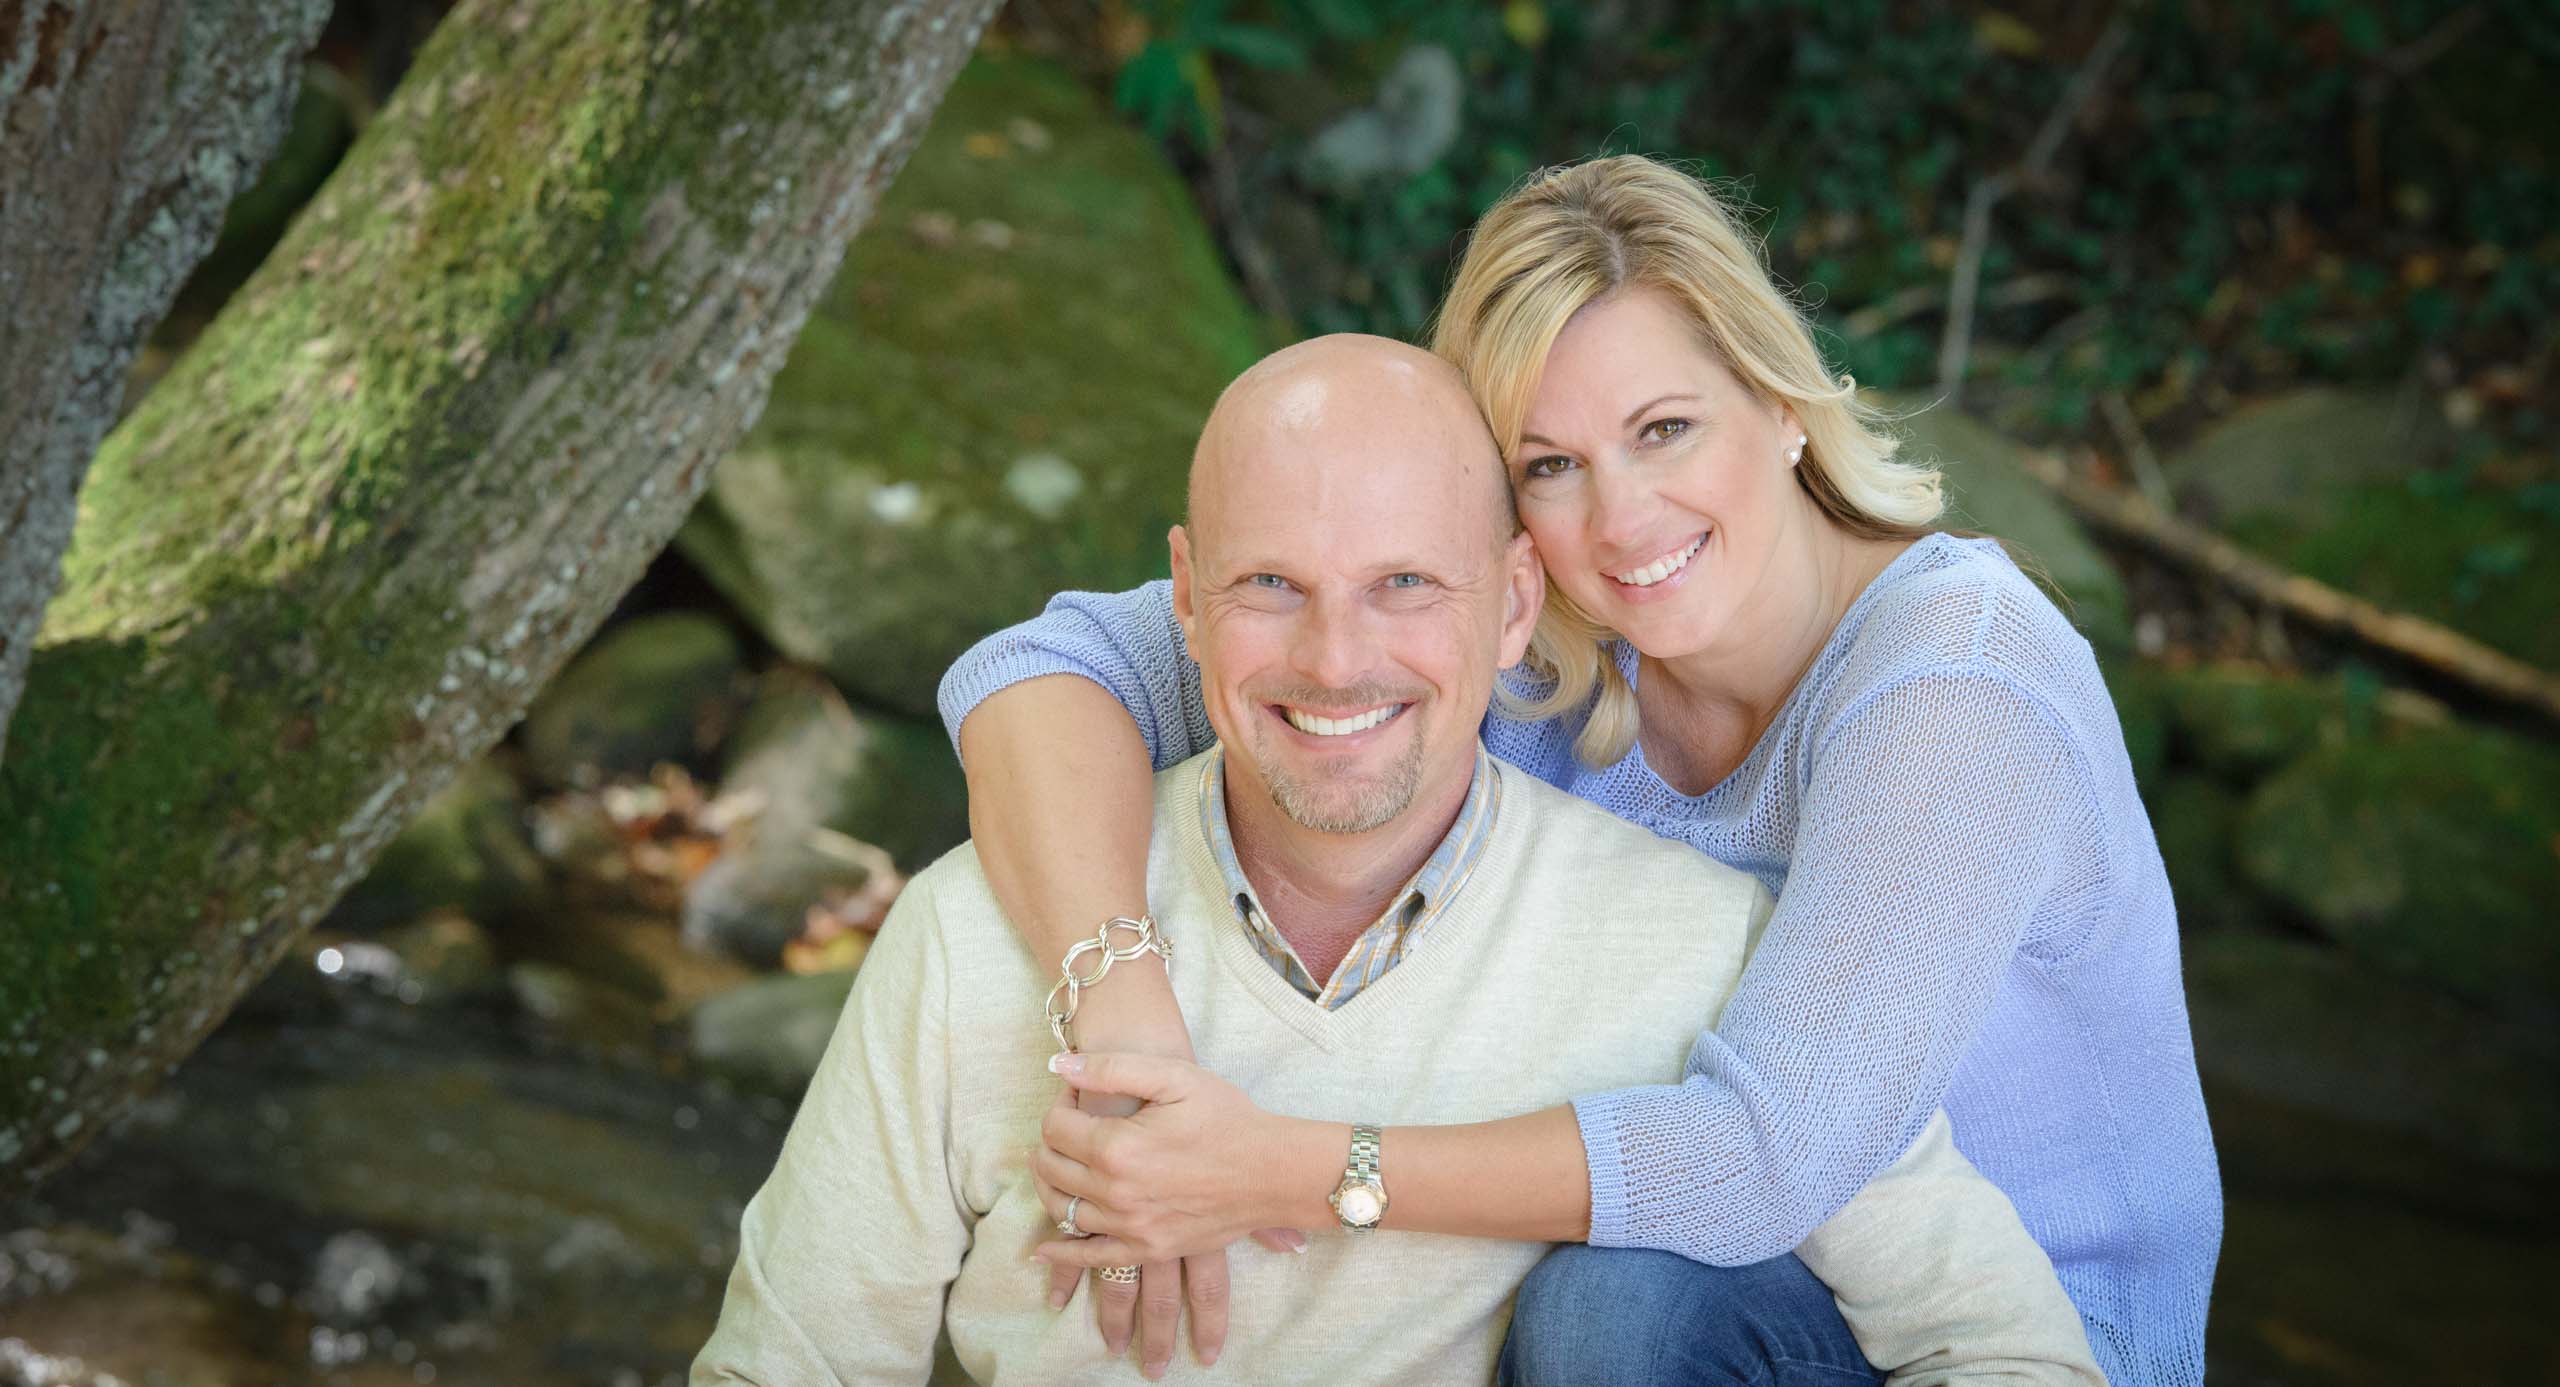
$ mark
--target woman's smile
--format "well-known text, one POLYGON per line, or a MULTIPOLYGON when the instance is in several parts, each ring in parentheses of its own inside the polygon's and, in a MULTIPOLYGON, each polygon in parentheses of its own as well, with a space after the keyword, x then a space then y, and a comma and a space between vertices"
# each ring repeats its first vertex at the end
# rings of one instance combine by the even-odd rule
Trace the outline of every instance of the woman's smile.
POLYGON ((1646 589, 1662 584, 1683 573, 1707 541, 1708 532, 1701 531, 1648 561, 1631 567, 1605 573, 1616 583, 1625 588, 1646 589))

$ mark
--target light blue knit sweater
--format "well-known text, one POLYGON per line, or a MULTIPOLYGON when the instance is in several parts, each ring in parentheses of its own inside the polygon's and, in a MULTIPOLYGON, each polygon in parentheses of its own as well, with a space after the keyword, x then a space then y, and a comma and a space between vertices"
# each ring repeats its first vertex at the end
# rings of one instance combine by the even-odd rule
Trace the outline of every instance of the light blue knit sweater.
MULTIPOLYGON (((2100 1364, 2120 1387, 2201 1382, 2205 1313, 2222 1227, 2218 1173, 2192 1053, 2170 888, 2134 782, 2117 717, 2085 640, 1992 541, 1929 535, 1896 560, 1852 606, 1769 730, 1725 782, 1694 798, 1668 787, 1635 751, 1600 772, 1572 759, 1576 719, 1485 722, 1489 749, 1552 784, 1757 876, 1779 897, 1776 912, 1736 994, 1694 1046, 1685 1083, 1589 1095, 1575 1103, 1590 1166, 1594 1245, 1657 1247, 1716 1264, 1744 1264, 1788 1251, 1914 1141, 1934 1107, 1947 1108, 1962 1152, 2009 1195, 2081 1312, 2100 1364)), ((1040 617, 980 642, 944 678, 939 705, 951 730, 989 693, 1033 675, 1074 671, 1098 680, 1132 711, 1161 769, 1214 741, 1162 581, 1122 595, 1062 594, 1040 617)), ((1594 947, 1606 946, 1607 902, 1593 902, 1594 947)), ((1618 667, 1635 678, 1634 652, 1619 647, 1618 667)))

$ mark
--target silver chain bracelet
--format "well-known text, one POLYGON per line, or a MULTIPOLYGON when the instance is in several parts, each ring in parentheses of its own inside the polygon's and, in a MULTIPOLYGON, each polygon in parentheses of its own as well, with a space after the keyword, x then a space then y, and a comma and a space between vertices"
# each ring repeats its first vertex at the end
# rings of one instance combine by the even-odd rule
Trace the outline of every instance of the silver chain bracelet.
POLYGON ((1070 1029, 1077 1012, 1082 990, 1099 984, 1115 963, 1132 959, 1151 951, 1170 965, 1172 953, 1171 941, 1159 929, 1150 914, 1137 917, 1113 917, 1102 924, 1094 938, 1080 941, 1068 951, 1061 965, 1061 979, 1049 993, 1044 1008, 1048 1024, 1063 1054, 1077 1051, 1070 1029), (1078 973, 1079 961, 1095 954, 1100 957, 1089 973, 1078 973), (1128 942, 1114 943, 1116 935, 1129 935, 1128 942))

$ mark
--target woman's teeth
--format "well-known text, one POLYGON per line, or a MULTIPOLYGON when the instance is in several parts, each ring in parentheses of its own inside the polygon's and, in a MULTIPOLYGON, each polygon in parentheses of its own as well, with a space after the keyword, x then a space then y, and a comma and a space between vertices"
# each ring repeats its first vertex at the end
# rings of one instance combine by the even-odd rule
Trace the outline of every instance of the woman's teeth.
POLYGON ((1702 547, 1706 536, 1702 534, 1683 548, 1635 570, 1607 575, 1622 584, 1640 587, 1651 586, 1680 571, 1702 547))
POLYGON ((1284 715, 1291 725, 1300 731, 1319 736, 1341 736, 1363 731, 1382 724, 1400 713, 1405 705, 1392 704, 1340 719, 1316 716, 1291 707, 1282 707, 1284 715))

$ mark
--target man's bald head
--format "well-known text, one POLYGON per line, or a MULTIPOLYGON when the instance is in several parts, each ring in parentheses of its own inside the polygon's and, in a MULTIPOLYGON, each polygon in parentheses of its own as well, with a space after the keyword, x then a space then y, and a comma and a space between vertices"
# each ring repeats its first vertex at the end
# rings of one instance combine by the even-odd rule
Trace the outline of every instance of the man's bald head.
POLYGON ((1189 478, 1188 507, 1195 536, 1208 510, 1231 489, 1223 484, 1238 468, 1287 468, 1314 455, 1393 438, 1405 445, 1395 450, 1397 465, 1436 467, 1449 472, 1453 524, 1480 513, 1489 547, 1507 543, 1520 529, 1516 509, 1494 440, 1455 367, 1426 351, 1388 338, 1362 334, 1334 334, 1313 338, 1272 353, 1237 377, 1221 394, 1199 438, 1189 478))
POLYGON ((1238 843, 1263 842, 1279 832, 1338 837, 1422 826, 1443 834, 1464 796, 1497 671, 1522 658, 1544 594, 1537 556, 1519 527, 1491 435, 1453 368, 1425 352, 1380 337, 1319 337, 1270 356, 1232 384, 1217 403, 1194 458, 1190 519, 1169 534, 1174 610, 1201 673, 1204 705, 1228 764, 1231 809, 1242 787, 1238 843))

